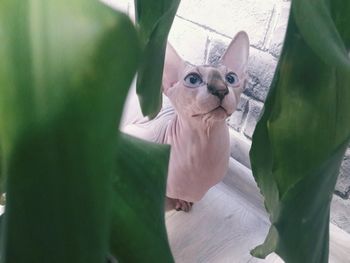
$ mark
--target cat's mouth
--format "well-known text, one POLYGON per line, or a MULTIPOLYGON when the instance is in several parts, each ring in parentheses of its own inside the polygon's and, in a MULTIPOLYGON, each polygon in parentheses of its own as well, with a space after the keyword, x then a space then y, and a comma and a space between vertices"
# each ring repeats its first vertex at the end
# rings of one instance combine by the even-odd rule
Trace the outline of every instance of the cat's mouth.
POLYGON ((203 116, 208 114, 223 113, 228 117, 230 115, 227 111, 223 106, 220 105, 211 110, 205 113, 193 114, 192 117, 194 117, 203 116))

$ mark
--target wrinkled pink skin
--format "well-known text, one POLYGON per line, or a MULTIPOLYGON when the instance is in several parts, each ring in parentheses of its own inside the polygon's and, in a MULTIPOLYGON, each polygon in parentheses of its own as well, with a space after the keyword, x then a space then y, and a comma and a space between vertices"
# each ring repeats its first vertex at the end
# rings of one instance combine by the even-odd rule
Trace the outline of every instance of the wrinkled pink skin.
POLYGON ((245 70, 249 49, 249 41, 245 32, 239 32, 232 41, 218 66, 192 66, 182 60, 171 46, 167 47, 163 78, 163 92, 170 99, 170 104, 165 101, 162 110, 154 120, 149 121, 145 118, 126 126, 123 130, 128 133, 144 139, 160 143, 170 144, 171 148, 166 195, 166 210, 173 209, 187 211, 191 209, 193 202, 199 201, 210 188, 222 180, 228 168, 230 146, 228 129, 225 119, 235 111, 242 92, 246 74, 245 70), (196 73, 202 78, 203 84, 195 88, 189 87, 184 78, 191 73, 196 73), (238 77, 238 82, 232 85, 226 81, 225 77, 228 72, 234 72, 238 77), (226 95, 220 98, 208 89, 209 86, 220 91, 229 91, 226 95))

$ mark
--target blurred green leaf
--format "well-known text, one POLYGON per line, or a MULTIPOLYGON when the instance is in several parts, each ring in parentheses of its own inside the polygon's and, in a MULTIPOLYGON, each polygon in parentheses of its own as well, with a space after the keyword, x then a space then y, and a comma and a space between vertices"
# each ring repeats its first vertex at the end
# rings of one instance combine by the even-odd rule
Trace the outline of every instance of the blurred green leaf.
POLYGON ((329 238, 329 213, 331 200, 337 178, 339 167, 350 137, 350 62, 348 53, 350 48, 350 2, 345 0, 321 0, 311 1, 293 0, 284 47, 271 89, 265 104, 264 112, 261 119, 258 123, 253 138, 253 143, 250 155, 255 178, 265 198, 265 205, 270 214, 271 228, 264 244, 252 251, 254 256, 263 257, 274 251, 289 263, 319 263, 328 262, 329 238))
POLYGON ((7 177, 6 192, 6 212, 3 221, 1 236, 1 262, 75 262, 105 262, 109 244, 109 231, 112 187, 111 186, 111 173, 114 163, 116 136, 123 105, 129 86, 138 66, 139 56, 138 36, 132 24, 126 16, 110 9, 97 1, 90 0, 58 1, 34 0, 5 0, 0 2, 0 136, 3 162, 2 169, 7 177))
POLYGON ((169 152, 170 147, 167 145, 160 145, 147 142, 126 135, 122 135, 118 143, 117 164, 117 168, 114 178, 113 186, 114 190, 111 246, 112 253, 116 256, 119 262, 173 262, 172 254, 169 247, 165 225, 164 212, 164 201, 168 166, 169 152))
POLYGON ((156 116, 161 108, 162 100, 162 91, 161 89, 165 52, 168 34, 180 2, 180 0, 135 0, 135 6, 136 20, 138 24, 143 48, 143 57, 141 65, 138 72, 137 83, 137 92, 143 114, 152 118, 156 116))

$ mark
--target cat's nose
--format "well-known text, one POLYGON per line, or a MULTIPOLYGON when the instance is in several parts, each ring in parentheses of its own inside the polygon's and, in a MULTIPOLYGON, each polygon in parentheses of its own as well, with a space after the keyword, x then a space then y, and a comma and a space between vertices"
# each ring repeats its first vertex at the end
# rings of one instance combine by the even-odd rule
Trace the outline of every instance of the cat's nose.
POLYGON ((217 86, 213 85, 208 85, 208 90, 212 95, 217 96, 220 100, 221 101, 223 100, 225 96, 229 93, 229 91, 226 85, 221 85, 217 86))

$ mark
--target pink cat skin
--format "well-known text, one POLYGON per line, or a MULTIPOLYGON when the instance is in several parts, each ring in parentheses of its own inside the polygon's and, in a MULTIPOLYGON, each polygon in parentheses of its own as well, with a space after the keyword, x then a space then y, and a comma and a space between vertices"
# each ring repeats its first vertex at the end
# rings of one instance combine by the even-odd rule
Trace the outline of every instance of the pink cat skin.
POLYGON ((189 211, 193 203, 199 201, 210 188, 222 180, 228 169, 230 146, 228 127, 225 120, 235 111, 245 82, 246 74, 246 66, 249 53, 249 40, 246 32, 239 32, 233 39, 219 63, 215 66, 209 65, 194 66, 183 61, 172 47, 168 45, 166 55, 163 76, 163 92, 170 101, 165 100, 162 110, 155 119, 150 121, 145 118, 137 120, 123 128, 125 132, 144 139, 160 143, 171 144, 171 150, 166 193, 166 210, 172 209, 189 211))

